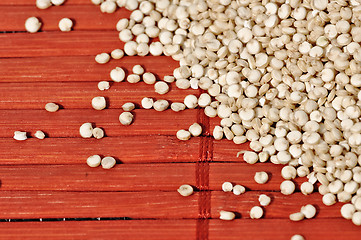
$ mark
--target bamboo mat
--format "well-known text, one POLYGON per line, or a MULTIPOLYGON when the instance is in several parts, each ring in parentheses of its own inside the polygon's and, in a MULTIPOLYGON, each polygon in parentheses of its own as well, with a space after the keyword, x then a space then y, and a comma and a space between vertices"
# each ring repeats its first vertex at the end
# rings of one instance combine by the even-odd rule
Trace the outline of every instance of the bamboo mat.
POLYGON ((145 84, 113 83, 109 90, 102 92, 97 89, 97 83, 102 80, 109 80, 109 71, 117 65, 130 70, 134 64, 142 64, 148 71, 156 73, 159 79, 171 73, 179 64, 168 57, 125 57, 120 60, 111 60, 106 66, 94 63, 94 55, 123 47, 114 28, 120 18, 129 16, 129 12, 120 8, 115 14, 101 14, 99 8, 91 4, 89 0, 68 0, 64 6, 41 10, 35 9, 34 0, 1 0, 0 6, 0 93, 0 239, 194 239, 289 239, 294 234, 302 234, 308 239, 360 239, 360 228, 341 218, 339 213, 341 204, 328 207, 324 206, 318 193, 305 196, 299 192, 299 185, 307 179, 297 179, 297 192, 289 197, 279 193, 279 185, 282 181, 280 174, 281 166, 265 163, 249 165, 235 155, 238 151, 249 148, 248 144, 236 145, 227 140, 215 141, 210 136, 214 126, 219 123, 219 119, 208 119, 200 109, 187 110, 177 113, 170 111, 160 112, 138 108, 142 97, 180 101, 188 94, 200 94, 199 90, 179 90, 172 84, 170 92, 163 96, 155 94, 153 87, 145 84), (89 168, 85 162, 87 157, 94 154, 115 156, 118 163, 114 169, 89 168), (288 220, 288 215, 299 210, 301 206, 308 203, 316 205, 318 210, 317 218, 295 223, 288 220), (79 138, 78 129, 83 122, 91 122, 105 130, 106 137, 100 140, 79 138), (201 123, 205 129, 202 136, 183 143, 175 138, 176 130, 187 128, 194 122, 201 123), (258 203, 258 196, 261 192, 272 196, 272 204, 265 208, 264 219, 254 220, 249 218, 249 210, 258 203), (121 126, 118 120, 122 104, 131 101, 138 104, 132 126, 121 126), (43 23, 43 31, 35 34, 24 33, 24 21, 31 16, 40 17, 43 23), (43 141, 32 137, 23 142, 17 142, 12 137, 15 130, 27 131, 33 136, 36 130, 43 130, 48 135, 43 141), (244 185, 248 191, 242 196, 221 192, 221 184, 225 181, 244 185), (58 21, 65 16, 76 20, 74 31, 67 33, 60 32, 57 28, 58 21), (102 111, 92 110, 90 102, 94 96, 105 96, 109 103, 108 108, 102 111), (175 190, 184 183, 193 185, 198 190, 191 197, 181 197, 175 190), (255 171, 268 171, 271 175, 270 181, 263 186, 252 181, 255 171), (220 210, 236 211, 239 218, 231 222, 218 220, 220 210), (43 109, 46 102, 56 102, 63 108, 55 113, 48 113, 43 109))

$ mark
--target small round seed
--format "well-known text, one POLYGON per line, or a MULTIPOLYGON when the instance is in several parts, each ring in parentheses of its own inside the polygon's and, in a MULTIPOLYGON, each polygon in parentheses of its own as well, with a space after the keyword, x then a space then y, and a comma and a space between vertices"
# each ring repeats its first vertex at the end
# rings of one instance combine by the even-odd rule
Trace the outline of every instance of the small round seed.
POLYGON ((26 132, 16 131, 14 133, 14 137, 13 137, 14 139, 19 141, 23 141, 27 139, 27 134, 26 132))
POLYGON ((267 173, 265 172, 256 172, 254 178, 255 182, 259 184, 265 184, 268 180, 269 178, 267 173))
POLYGON ((46 9, 50 7, 51 5, 52 7, 52 4, 50 0, 36 0, 36 7, 40 9, 46 9))
POLYGON ((182 103, 176 102, 171 104, 171 109, 176 112, 182 111, 185 110, 186 106, 182 103))
POLYGON ((100 81, 98 84, 98 89, 102 91, 107 90, 110 88, 110 85, 108 81, 100 81))
POLYGON ((293 235, 291 238, 291 240, 305 240, 305 239, 302 235, 296 234, 297 235, 293 235))
POLYGON ((194 191, 192 186, 187 184, 183 184, 185 185, 181 185, 177 190, 179 194, 186 197, 187 196, 189 196, 193 194, 193 190, 194 191))
POLYGON ((43 133, 41 130, 37 130, 39 131, 35 131, 37 132, 33 135, 37 138, 40 139, 44 139, 45 137, 44 131, 43 133))
POLYGON ((96 139, 100 139, 104 137, 104 131, 100 128, 97 127, 93 129, 92 134, 96 139))
POLYGON ((352 217, 352 221, 356 226, 360 226, 361 224, 361 212, 355 212, 352 217))
POLYGON ((250 211, 250 217, 253 219, 260 219, 263 215, 263 210, 262 208, 258 206, 254 206, 250 211))
POLYGON ((235 214, 233 212, 227 211, 222 211, 224 210, 220 211, 220 219, 223 220, 231 221, 232 220, 235 218, 235 214))
POLYGON ((239 195, 243 194, 246 190, 244 186, 240 185, 236 185, 234 186, 233 187, 233 194, 235 195, 239 195))
POLYGON ((141 104, 144 109, 151 109, 153 106, 154 102, 152 98, 148 98, 146 97, 142 99, 141 104))
POLYGON ((158 81, 160 82, 156 82, 154 86, 155 92, 159 94, 163 94, 161 95, 168 93, 169 89, 169 87, 167 83, 162 81, 158 81))
POLYGON ((312 193, 314 189, 314 187, 312 183, 308 182, 303 182, 300 187, 301 191, 304 195, 308 195, 312 193))
POLYGON ((198 100, 196 96, 194 95, 187 95, 184 100, 184 104, 187 105, 185 106, 191 109, 193 109, 197 107, 198 105, 198 100))
POLYGON ((65 1, 66 0, 51 0, 51 3, 56 6, 58 6, 62 5, 65 1))
POLYGON ((192 136, 196 137, 201 135, 202 131, 202 129, 201 125, 197 124, 199 123, 196 123, 192 124, 189 128, 189 132, 190 132, 192 136))
POLYGON ((119 115, 119 120, 122 125, 130 125, 132 122, 134 117, 132 113, 128 112, 124 112, 119 115))
POLYGON ((87 158, 87 165, 91 167, 98 167, 101 163, 101 157, 98 155, 94 155, 87 158))
POLYGON ((336 196, 334 194, 330 193, 326 193, 322 198, 322 202, 327 206, 330 206, 336 203, 336 196))
POLYGON ((45 106, 45 110, 49 112, 55 112, 59 109, 59 105, 58 105, 54 103, 47 103, 45 106))
POLYGON ((96 110, 103 110, 106 106, 106 101, 104 97, 97 96, 99 97, 95 97, 93 98, 91 103, 93 108, 96 110))
POLYGON ((81 125, 79 130, 81 137, 86 138, 91 138, 93 133, 93 128, 91 123, 85 123, 81 125))
POLYGON ((108 61, 109 63, 110 57, 108 53, 102 53, 97 55, 96 54, 95 60, 97 63, 102 64, 106 64, 108 61))
POLYGON ((268 196, 264 194, 261 194, 258 199, 261 206, 268 206, 270 204, 271 200, 272 199, 268 196))
POLYGON ((303 220, 305 216, 304 215, 303 213, 299 212, 295 213, 289 215, 289 219, 292 221, 299 221, 303 220))
POLYGON ((116 160, 112 157, 104 157, 101 161, 102 168, 105 169, 109 169, 115 166, 116 162, 116 160))
POLYGON ((144 68, 140 65, 134 65, 132 69, 133 73, 138 75, 142 75, 144 72, 144 68))
POLYGON ((280 186, 281 193, 285 195, 289 195, 292 194, 295 190, 295 185, 292 181, 288 180, 286 180, 282 182, 280 186))
POLYGON ((156 103, 155 101, 153 106, 156 111, 162 111, 166 110, 169 106, 169 102, 166 100, 157 100, 156 103))
POLYGON ((243 156, 244 161, 250 164, 255 164, 258 160, 258 154, 254 152, 248 151, 246 151, 243 156))
POLYGON ((30 33, 34 33, 39 31, 41 27, 42 24, 38 18, 34 17, 32 17, 28 18, 25 22, 25 29, 30 33))
POLYGON ((73 26, 73 23, 71 19, 67 18, 64 18, 60 20, 58 25, 60 30, 64 32, 72 31, 71 30, 73 26))
POLYGON ((229 182, 224 182, 222 185, 222 190, 225 192, 231 192, 233 189, 233 184, 229 182))
POLYGON ((127 77, 127 81, 130 83, 136 83, 140 81, 140 76, 136 74, 129 74, 127 77))
POLYGON ((154 74, 149 72, 147 72, 142 75, 143 81, 147 84, 154 84, 156 82, 156 78, 154 74))
POLYGON ((185 130, 180 130, 178 131, 177 131, 176 135, 179 140, 184 140, 182 141, 189 140, 191 137, 191 133, 189 131, 185 130))
POLYGON ((124 51, 120 49, 114 49, 111 53, 111 57, 114 59, 119 59, 123 58, 124 54, 124 51))
POLYGON ((352 219, 353 214, 356 212, 356 209, 353 204, 349 203, 347 203, 342 206, 340 211, 343 218, 344 217, 346 219, 352 219))
POLYGON ((111 70, 110 74, 110 78, 115 82, 120 82, 124 80, 125 78, 125 72, 122 68, 118 67, 114 68, 116 69, 111 70))
POLYGON ((123 104, 122 107, 123 110, 128 112, 134 110, 135 108, 135 104, 130 102, 123 104))
POLYGON ((306 205, 302 207, 301 208, 300 212, 304 214, 304 216, 308 219, 313 218, 316 214, 316 209, 313 205, 309 204, 307 205, 306 205))

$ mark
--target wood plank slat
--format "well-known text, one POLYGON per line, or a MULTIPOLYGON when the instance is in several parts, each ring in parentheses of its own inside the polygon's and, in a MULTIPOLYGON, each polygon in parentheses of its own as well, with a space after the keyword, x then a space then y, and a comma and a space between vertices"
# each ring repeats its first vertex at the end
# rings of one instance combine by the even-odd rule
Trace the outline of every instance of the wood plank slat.
MULTIPOLYGON (((30 57, 12 58, 0 58, 0 70, 1 68, 0 82, 8 82, 12 83, 19 82, 31 82, 36 86, 36 82, 64 82, 96 81, 105 80, 110 81, 110 71, 116 67, 121 67, 131 72, 134 65, 140 64, 144 67, 146 71, 151 72, 157 75, 158 79, 162 79, 166 75, 171 75, 174 69, 179 67, 179 63, 169 57, 163 56, 152 57, 154 56, 141 57, 133 56, 127 56, 119 60, 112 60, 106 64, 97 64, 94 59, 95 56, 62 56, 54 57, 42 57, 34 58, 30 57)), ((113 86, 118 85, 114 83, 113 86)))
MULTIPOLYGON (((48 222, 4 222, 0 223, 0 238, 5 239, 14 238, 15 235, 20 239, 63 239, 71 237, 73 239, 133 239, 137 240, 150 239, 173 240, 171 239, 188 240, 196 239, 196 220, 113 220, 107 221, 70 221, 48 222)), ((231 221, 211 220, 209 222, 210 233, 209 240, 221 239, 230 240, 235 239, 254 240, 285 240, 290 239, 293 234, 302 234, 307 240, 318 240, 322 239, 337 240, 342 239, 359 240, 359 227, 355 226, 348 221, 336 219, 322 219, 316 224, 312 221, 293 223, 283 219, 262 219, 258 220, 242 219, 231 221)))
POLYGON ((119 40, 117 31, 73 31, 69 32, 40 32, 32 34, 28 33, 4 33, 0 34, 0 58, 25 57, 61 56, 95 55, 104 52, 110 52, 115 49, 119 48, 123 49, 124 43, 119 40))
POLYGON ((185 198, 175 191, 171 192, 152 191, 144 192, 65 192, 43 191, 0 191, 0 219, 53 218, 96 218, 101 217, 105 218, 109 217, 150 218, 174 219, 191 218, 197 218, 198 214, 198 193, 185 198))
POLYGON ((92 239, 125 239, 142 240, 146 239, 169 240, 187 240, 194 239, 196 230, 196 220, 111 220, 103 221, 75 221, 41 222, 4 222, 0 223, 0 239, 52 239, 56 240, 71 239, 77 240, 92 239))
MULTIPOLYGON (((92 109, 91 100, 97 96, 102 96, 106 98, 107 102, 107 108, 120 108, 125 102, 133 102, 140 106, 141 100, 145 97, 151 97, 156 100, 161 99, 165 99, 174 102, 174 101, 183 102, 185 97, 189 94, 199 95, 199 91, 192 89, 183 90, 177 89, 173 83, 169 86, 172 90, 166 94, 162 95, 155 93, 154 86, 148 85, 143 82, 133 84, 126 82, 116 83, 112 83, 112 87, 108 90, 104 91, 100 91, 97 87, 97 82, 90 83, 88 82, 73 82, 69 83, 55 82, 44 82, 29 83, 0 83, 0 89, 5 90, 0 92, 0 109, 22 109, 27 111, 29 109, 44 109, 45 104, 49 102, 54 102, 59 104, 64 108, 92 109)), ((106 110, 101 111, 105 112, 106 110)))
POLYGON ((118 163, 148 163, 193 162, 197 161, 199 155, 200 139, 195 137, 186 142, 178 140, 175 136, 148 135, 143 137, 135 136, 124 136, 116 138, 91 139, 71 138, 47 138, 43 140, 35 139, 30 139, 20 142, 13 139, 0 139, 0 165, 17 164, 83 164, 89 156, 96 154, 104 156, 112 156, 118 159, 118 163))
POLYGON ((41 31, 55 31, 60 32, 58 24, 61 19, 65 17, 72 19, 74 24, 73 31, 82 30, 115 30, 118 20, 122 18, 129 18, 131 12, 124 8, 120 8, 113 14, 102 13, 98 6, 93 5, 89 0, 89 5, 70 5, 64 4, 63 6, 55 7, 51 7, 45 10, 39 9, 35 6, 35 0, 34 0, 32 5, 26 6, 2 6, 0 9, 0 31, 26 31, 24 26, 26 19, 32 16, 39 18, 42 23, 41 31))
POLYGON ((317 211, 315 219, 306 220, 305 218, 304 222, 311 221, 317 221, 320 219, 324 219, 341 218, 340 211, 343 203, 338 203, 332 206, 325 206, 322 202, 322 197, 319 193, 315 193, 306 196, 299 192, 286 196, 279 192, 249 191, 241 195, 237 196, 231 193, 227 193, 220 191, 212 191, 211 200, 211 212, 212 218, 219 218, 219 213, 221 210, 232 211, 238 214, 240 219, 245 219, 250 218, 249 213, 252 207, 259 206, 258 198, 260 194, 265 194, 271 197, 272 200, 270 206, 263 207, 264 211, 264 215, 263 218, 268 219, 289 219, 289 215, 292 213, 299 212, 302 206, 309 204, 315 205, 317 211))
MULTIPOLYGON (((0 5, 35 5, 35 1, 33 0, 2 0, 0 3, 0 5)), ((64 4, 59 7, 61 7, 62 6, 76 4, 82 4, 87 5, 92 4, 90 0, 66 0, 64 4)))
POLYGON ((50 113, 44 110, 21 110, 21 114, 16 110, 0 110, 0 137, 12 138, 15 131, 20 130, 28 132, 28 136, 33 136, 37 130, 42 130, 51 138, 62 138, 67 137, 76 138, 80 138, 79 129, 82 124, 86 122, 91 122, 94 127, 99 127, 104 129, 105 137, 138 136, 151 135, 175 136, 177 131, 181 129, 188 129, 190 125, 197 121, 197 110, 191 109, 176 113, 169 109, 162 112, 158 112, 154 110, 138 109, 132 111, 135 117, 133 123, 128 126, 122 125, 119 121, 119 115, 124 111, 121 109, 108 109, 100 111, 88 109, 64 109, 54 113, 50 113))
POLYGON ((284 219, 260 219, 256 220, 244 219, 240 219, 231 222, 218 220, 211 220, 209 224, 209 240, 234 240, 238 239, 251 240, 255 239, 260 240, 288 240, 295 234, 301 234, 308 240, 318 240, 322 239, 335 240, 345 239, 352 240, 358 240, 360 235, 360 227, 353 225, 350 221, 343 219, 314 219, 306 221, 294 222, 284 219))
POLYGON ((30 190, 35 191, 152 191, 156 190, 163 191, 176 191, 181 184, 188 184, 195 185, 195 163, 179 164, 180 163, 165 164, 119 164, 110 170, 105 170, 100 167, 95 168, 91 168, 84 162, 83 164, 71 165, 31 165, 9 166, 0 166, 1 186, 1 191, 9 190, 14 191, 30 190))

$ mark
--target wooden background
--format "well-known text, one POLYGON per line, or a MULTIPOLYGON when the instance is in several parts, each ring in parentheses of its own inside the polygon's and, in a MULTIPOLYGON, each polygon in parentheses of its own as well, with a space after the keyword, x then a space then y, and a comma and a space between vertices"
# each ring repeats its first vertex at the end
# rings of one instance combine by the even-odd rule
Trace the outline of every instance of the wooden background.
MULTIPOLYGON (((137 108, 135 112, 135 122, 130 126, 121 126, 118 120, 122 104, 131 101, 139 104, 143 97, 181 101, 188 94, 200 94, 199 90, 177 90, 173 84, 171 92, 162 96, 154 93, 153 87, 145 84, 113 83, 110 89, 104 92, 97 89, 97 83, 102 80, 109 80, 109 71, 118 65, 129 70, 136 64, 141 64, 149 71, 157 74, 159 79, 171 73, 178 63, 167 57, 125 57, 102 66, 94 62, 94 55, 123 47, 114 28, 120 18, 129 16, 129 12, 119 8, 115 14, 102 14, 97 6, 92 5, 89 0, 68 0, 65 5, 44 10, 35 9, 35 0, 1 0, 0 5, 0 211, 0 239, 40 238, 46 239, 288 239, 294 234, 302 234, 308 239, 359 239, 361 229, 340 217, 340 203, 330 207, 323 206, 318 192, 305 197, 298 191, 290 196, 283 196, 279 191, 281 167, 268 163, 249 165, 235 155, 239 150, 248 148, 247 144, 238 146, 227 140, 215 141, 209 135, 220 119, 207 119, 200 109, 191 110, 175 113, 170 110, 159 112, 137 108), (86 158, 94 154, 115 156, 119 164, 112 169, 91 168, 86 165, 86 158), (201 123, 205 129, 203 136, 185 142, 178 141, 175 136, 177 130, 185 128, 195 122, 201 123), (78 129, 83 122, 91 122, 105 130, 106 137, 100 140, 79 138, 78 129), (306 203, 316 204, 318 211, 316 218, 295 223, 288 220, 288 215, 299 210, 306 203), (254 220, 249 218, 249 209, 258 203, 258 196, 261 192, 272 196, 272 204, 265 208, 264 219, 254 220), (31 34, 24 32, 24 21, 31 16, 39 17, 43 23, 42 32, 31 34), (47 133, 47 139, 40 140, 33 137, 23 142, 15 141, 12 137, 15 130, 27 131, 32 137, 37 129, 47 133), (244 195, 238 196, 221 191, 221 184, 226 181, 246 186, 248 190, 244 195), (75 20, 74 31, 66 33, 58 31, 57 23, 63 16, 75 20), (102 111, 92 110, 90 102, 94 96, 105 96, 109 104, 108 108, 102 111), (255 171, 268 171, 272 179, 265 185, 254 184, 253 178, 255 171), (184 183, 193 185, 198 191, 190 197, 182 197, 175 190, 184 183), (239 218, 231 222, 218 220, 221 209, 239 213, 239 218), (45 112, 44 105, 48 102, 56 102, 63 108, 55 113, 45 112)), ((296 179, 298 185, 307 179, 296 179)))

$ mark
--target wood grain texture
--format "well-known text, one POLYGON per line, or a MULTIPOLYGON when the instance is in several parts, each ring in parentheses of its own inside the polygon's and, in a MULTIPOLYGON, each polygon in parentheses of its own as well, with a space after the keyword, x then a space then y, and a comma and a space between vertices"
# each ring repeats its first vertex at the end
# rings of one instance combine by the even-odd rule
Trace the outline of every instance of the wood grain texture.
POLYGON ((196 225, 196 220, 178 220, 130 220, 126 221, 122 220, 115 220, 108 221, 104 220, 100 221, 75 221, 53 222, 4 222, 0 223, 0 239, 57 239, 61 240, 66 239, 82 240, 87 239, 127 239, 142 240, 147 239, 170 240, 186 240, 195 239, 196 225))
MULTIPOLYGON (((199 91, 193 89, 170 91, 169 93, 162 95, 155 93, 154 86, 148 85, 143 82, 135 84, 127 83, 129 82, 112 83, 112 87, 106 91, 100 91, 97 87, 97 82, 88 83, 86 82, 74 82, 70 83, 54 82, 44 82, 28 83, 0 83, 0 89, 7 89, 0 93, 0 109, 44 109, 45 104, 49 102, 54 102, 61 105, 65 109, 77 108, 86 109, 92 109, 91 100, 97 96, 102 96, 106 98, 108 108, 120 108, 125 102, 133 102, 140 106, 141 100, 145 97, 151 97, 155 100, 164 99, 171 101, 183 102, 185 97, 189 94, 194 94, 199 95, 199 91)), ((169 86, 172 89, 176 88, 174 83, 169 86)), ((102 113, 106 112, 108 110, 103 110, 102 113)))
POLYGON ((85 162, 81 164, 71 165, 30 165, 8 166, 0 166, 1 184, 1 190, 6 190, 19 191, 23 190, 50 191, 154 191, 158 190, 165 191, 175 191, 183 183, 195 185, 195 163, 179 164, 180 163, 167 164, 119 164, 110 170, 101 169, 103 167, 91 168, 85 162))
MULTIPOLYGON (((111 238, 144 240, 142 239, 187 240, 196 239, 195 235, 196 229, 196 220, 190 220, 113 220, 111 221, 76 221, 54 222, 6 222, 0 223, 0 238, 6 238, 25 239, 33 238, 40 239, 62 239, 71 237, 73 239, 107 239, 111 238)), ((296 223, 283 219, 263 219, 259 220, 239 219, 231 222, 218 220, 209 220, 209 239, 213 240, 220 239, 232 239, 259 240, 271 240, 290 239, 293 234, 302 234, 307 240, 318 240, 322 239, 335 240, 345 239, 358 240, 359 228, 351 224, 347 221, 341 221, 338 219, 320 219, 316 225, 315 220, 305 221, 296 223)))
MULTIPOLYGON (((35 82, 40 82, 44 83, 53 82, 60 82, 64 86, 66 81, 69 85, 72 82, 84 82, 105 80, 110 82, 110 71, 116 67, 121 67, 129 72, 131 72, 134 65, 141 64, 147 72, 151 72, 157 75, 158 79, 162 79, 166 75, 171 75, 176 67, 179 67, 179 63, 169 57, 163 56, 151 57, 153 56, 141 57, 127 56, 118 60, 113 59, 105 65, 97 64, 94 59, 95 55, 93 56, 74 56, 42 57, 34 58, 30 57, 12 58, 0 58, 0 67, 1 69, 0 82, 14 83, 17 82, 31 82, 36 86, 35 82)), ((133 84, 131 89, 140 88, 139 84, 135 85, 133 84)), ((87 84, 92 86, 92 89, 96 89, 96 85, 92 84, 87 84)), ((114 88, 118 85, 118 84, 113 83, 114 88)))
POLYGON ((119 40, 117 31, 109 31, 106 30, 102 31, 90 31, 52 32, 39 32, 34 34, 26 33, 4 33, 0 34, 0 58, 21 57, 33 57, 56 56, 78 56, 91 55, 95 57, 95 55, 104 52, 110 52, 115 49, 123 48, 124 43, 119 40))
MULTIPOLYGON (((12 6, 19 5, 29 5, 34 6, 34 0, 2 0, 0 3, 0 5, 14 5, 12 6)), ((62 6, 75 4, 90 5, 94 6, 91 2, 91 0, 66 0, 64 4, 59 7, 61 7, 62 6)), ((45 9, 44 11, 46 11, 45 9)))
POLYGON ((31 137, 38 130, 42 130, 50 137, 62 138, 67 137, 76 137, 80 139, 79 128, 83 123, 88 122, 92 123, 94 127, 99 127, 104 129, 106 137, 116 137, 134 135, 132 136, 153 135, 160 135, 175 136, 177 131, 181 129, 188 129, 190 125, 197 121, 198 110, 190 109, 176 113, 171 110, 167 110, 162 112, 158 112, 154 110, 138 109, 131 111, 134 115, 134 123, 128 126, 122 125, 119 121, 119 115, 124 111, 121 109, 108 109, 100 111, 92 109, 64 109, 54 113, 50 113, 44 110, 23 110, 21 115, 18 114, 18 110, 0 110, 0 127, 0 137, 12 138, 14 131, 20 130, 28 132, 31 137), (57 124, 53 124, 56 120, 57 124))
POLYGON ((45 10, 39 9, 35 6, 35 0, 34 0, 32 5, 24 6, 2 6, 0 9, 0 31, 26 31, 24 26, 26 19, 32 16, 39 18, 42 23, 41 31, 56 31, 60 32, 58 24, 61 19, 65 17, 72 19, 74 25, 72 29, 74 30, 111 30, 115 29, 117 21, 122 18, 129 18, 130 12, 124 8, 120 8, 113 14, 102 13, 98 6, 92 5, 89 0, 90 5, 70 5, 72 4, 56 7, 56 5, 45 10))
POLYGON ((265 219, 255 220, 241 219, 230 222, 218 220, 212 220, 209 224, 209 239, 213 240, 218 239, 227 240, 244 239, 251 240, 255 239, 260 240, 271 240, 290 239, 295 234, 301 234, 308 240, 319 240, 321 239, 336 240, 344 239, 355 240, 359 239, 360 229, 349 221, 338 219, 331 219, 316 219, 298 222, 292 222, 288 220, 265 219))
POLYGON ((42 140, 32 138, 22 142, 17 141, 13 139, 0 139, 0 164, 72 164, 83 164, 88 157, 96 154, 104 156, 112 156, 118 159, 118 163, 130 163, 189 162, 194 162, 198 160, 200 142, 199 138, 194 138, 189 141, 185 142, 178 140, 175 136, 150 135, 146 136, 125 136, 117 138, 106 138, 99 140, 95 139, 67 138, 49 138, 42 140))
POLYGON ((197 218, 198 214, 198 193, 185 198, 175 191, 171 192, 152 191, 136 192, 70 192, 38 191, 0 191, 0 219, 35 218, 92 218, 105 217, 154 218, 170 219, 179 218, 197 218))

